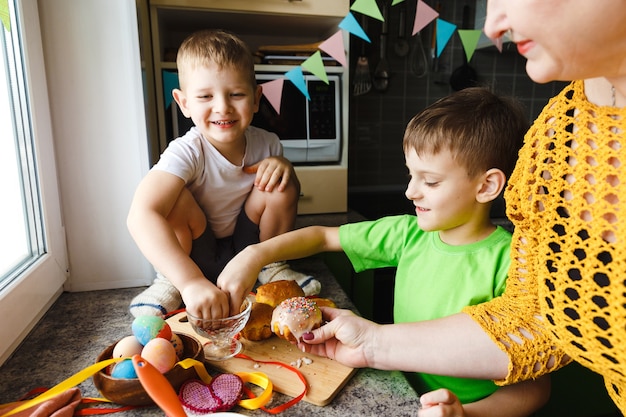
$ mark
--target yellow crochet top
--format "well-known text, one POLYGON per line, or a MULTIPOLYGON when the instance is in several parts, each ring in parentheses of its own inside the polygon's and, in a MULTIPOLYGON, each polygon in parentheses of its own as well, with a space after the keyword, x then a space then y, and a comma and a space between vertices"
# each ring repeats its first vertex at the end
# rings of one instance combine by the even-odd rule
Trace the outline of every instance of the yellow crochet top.
POLYGON ((582 80, 572 83, 548 103, 525 137, 525 143, 506 192, 507 214, 515 226, 511 251, 512 262, 504 295, 485 304, 465 308, 464 312, 472 316, 510 358, 509 375, 499 385, 537 377, 568 363, 570 357, 603 376, 609 393, 622 412, 626 413, 626 139, 626 109, 597 106, 587 101, 582 80))

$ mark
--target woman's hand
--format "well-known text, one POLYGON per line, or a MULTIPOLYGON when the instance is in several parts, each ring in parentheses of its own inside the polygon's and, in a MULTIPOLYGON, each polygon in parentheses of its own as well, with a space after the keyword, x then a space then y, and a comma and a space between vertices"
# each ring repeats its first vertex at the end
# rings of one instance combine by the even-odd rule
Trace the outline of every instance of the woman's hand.
POLYGON ((325 307, 320 307, 324 319, 329 321, 319 328, 314 330, 310 333, 303 335, 303 341, 299 343, 298 347, 318 356, 324 356, 351 367, 368 367, 372 361, 370 355, 374 350, 373 346, 377 329, 380 325, 355 315, 352 311, 348 310, 325 307))

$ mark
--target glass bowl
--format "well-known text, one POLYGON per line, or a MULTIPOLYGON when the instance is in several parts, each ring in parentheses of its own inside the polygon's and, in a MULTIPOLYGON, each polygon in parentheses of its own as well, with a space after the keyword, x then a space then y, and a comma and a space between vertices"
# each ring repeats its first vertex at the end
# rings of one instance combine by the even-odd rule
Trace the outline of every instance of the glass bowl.
POLYGON ((240 313, 233 316, 220 319, 201 319, 187 313, 188 320, 194 331, 200 336, 208 340, 204 348, 205 355, 206 359, 215 361, 224 360, 231 358, 240 352, 242 348, 241 342, 236 337, 246 324, 250 316, 252 301, 247 297, 242 304, 240 313))

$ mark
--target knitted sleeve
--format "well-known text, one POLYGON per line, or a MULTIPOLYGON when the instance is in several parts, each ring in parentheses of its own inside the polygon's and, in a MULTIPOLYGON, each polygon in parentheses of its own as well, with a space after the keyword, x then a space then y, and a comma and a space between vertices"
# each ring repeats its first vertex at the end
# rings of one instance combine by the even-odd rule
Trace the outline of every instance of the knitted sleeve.
POLYGON ((533 167, 522 162, 532 162, 535 151, 533 144, 528 144, 522 149, 517 167, 511 178, 506 192, 507 214, 515 225, 511 246, 511 265, 504 294, 487 303, 466 307, 463 311, 471 316, 509 357, 509 372, 505 380, 495 382, 500 385, 504 385, 517 382, 531 378, 535 378, 569 362, 568 358, 556 348, 542 318, 538 302, 538 276, 533 258, 537 250, 536 238, 530 231, 541 225, 533 225, 533 219, 526 215, 530 202, 527 189, 524 197, 524 190, 533 167))
POLYGON ((508 183, 505 195, 508 216, 515 226, 511 246, 511 265, 506 289, 503 295, 487 303, 466 307, 463 311, 471 316, 491 338, 509 357, 509 372, 505 380, 495 382, 504 385, 538 377, 569 362, 569 358, 557 348, 541 314, 539 300, 539 283, 542 274, 538 269, 538 240, 545 238, 539 234, 546 227, 541 216, 532 215, 533 211, 544 203, 543 195, 534 192, 538 189, 536 161, 544 145, 541 136, 554 134, 554 129, 545 130, 539 118, 546 117, 544 113, 557 101, 558 97, 550 102, 528 132, 515 169, 508 183))

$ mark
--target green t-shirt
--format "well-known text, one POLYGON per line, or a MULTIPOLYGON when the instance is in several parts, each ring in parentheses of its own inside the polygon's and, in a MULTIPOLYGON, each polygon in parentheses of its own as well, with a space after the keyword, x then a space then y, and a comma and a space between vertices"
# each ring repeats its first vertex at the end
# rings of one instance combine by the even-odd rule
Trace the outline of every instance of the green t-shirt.
MULTIPOLYGON (((340 243, 356 271, 387 267, 396 267, 394 295, 394 323, 422 321, 447 316, 460 312, 463 307, 482 303, 500 295, 504 291, 510 260, 509 253, 512 234, 500 227, 484 240, 467 245, 451 246, 441 241, 438 232, 426 232, 420 229, 416 217, 411 215, 385 217, 378 220, 347 224, 340 227, 340 243)), ((421 373, 407 375, 415 386, 417 374, 425 390, 447 388, 454 392, 462 403, 472 402, 488 396, 498 388, 492 381, 448 377, 421 373)))

